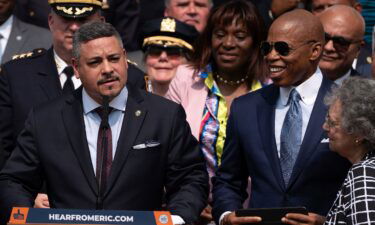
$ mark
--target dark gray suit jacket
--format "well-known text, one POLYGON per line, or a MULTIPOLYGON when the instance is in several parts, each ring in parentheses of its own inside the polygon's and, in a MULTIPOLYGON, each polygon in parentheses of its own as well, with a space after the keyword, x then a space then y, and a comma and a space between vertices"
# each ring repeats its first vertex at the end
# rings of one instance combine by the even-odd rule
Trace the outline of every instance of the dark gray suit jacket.
MULTIPOLYGON (((179 105, 163 98, 132 87, 128 85, 129 92, 122 126, 115 155, 105 191, 103 195, 103 208, 117 210, 161 210, 165 191, 166 208, 174 214, 182 217, 187 224, 192 223, 196 220, 207 203, 208 191, 208 177, 203 156, 199 149, 197 140, 192 136, 183 108, 179 105), (151 141, 156 142, 160 145, 139 148, 133 147, 151 141)), ((8 162, 0 174, 0 225, 9 214, 12 206, 21 206, 32 207, 35 196, 41 187, 42 182, 46 181, 50 205, 53 208, 95 209, 98 193, 98 188, 90 156, 85 130, 82 101, 82 89, 78 89, 70 95, 66 95, 34 108, 31 112, 19 137, 17 146, 8 162)))
POLYGON ((2 64, 10 60, 14 55, 29 52, 37 48, 43 48, 48 49, 52 44, 52 37, 50 31, 44 28, 38 27, 37 26, 22 22, 18 18, 14 16, 13 19, 12 27, 8 42, 1 60, 2 64))
MULTIPOLYGON (((54 60, 53 49, 51 48, 47 51, 35 51, 33 56, 25 58, 10 61, 2 66, 0 73, 0 146, 0 169, 2 168, 5 162, 9 157, 15 145, 17 136, 23 128, 27 116, 31 108, 43 103, 51 100, 62 95, 62 90, 57 71, 56 64, 54 60)), ((133 65, 129 64, 128 73, 128 79, 127 83, 131 84, 136 87, 143 88, 145 83, 142 73, 133 65)))

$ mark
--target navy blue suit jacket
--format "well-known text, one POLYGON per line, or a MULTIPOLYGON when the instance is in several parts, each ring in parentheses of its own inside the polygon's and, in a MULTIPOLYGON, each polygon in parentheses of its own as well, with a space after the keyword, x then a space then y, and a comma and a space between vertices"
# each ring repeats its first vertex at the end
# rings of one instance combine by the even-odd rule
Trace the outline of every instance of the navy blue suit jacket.
POLYGON ((322 128, 328 108, 323 104, 323 99, 333 83, 324 77, 322 84, 319 90, 302 144, 288 186, 284 185, 275 138, 275 109, 279 93, 279 87, 270 85, 260 90, 235 99, 232 105, 227 127, 227 134, 221 166, 213 180, 214 217, 217 221, 222 213, 226 211, 233 211, 242 207, 242 203, 246 197, 246 188, 248 176, 251 176, 251 194, 248 208, 261 208, 295 206, 305 206, 308 210, 325 216, 334 200, 337 192, 343 181, 350 166, 349 162, 335 153, 330 151, 328 144, 320 142, 327 136, 322 128))

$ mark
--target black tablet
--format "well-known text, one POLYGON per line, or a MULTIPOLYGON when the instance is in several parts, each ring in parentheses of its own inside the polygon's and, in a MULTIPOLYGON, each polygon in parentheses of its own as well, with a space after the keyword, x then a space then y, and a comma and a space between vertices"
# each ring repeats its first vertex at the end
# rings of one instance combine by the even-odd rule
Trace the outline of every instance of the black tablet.
POLYGON ((258 216, 262 218, 262 222, 257 224, 278 225, 284 224, 281 221, 282 217, 283 217, 288 213, 299 213, 307 215, 308 213, 307 209, 304 207, 284 207, 280 208, 260 208, 240 209, 235 211, 236 216, 240 217, 249 216, 258 216))

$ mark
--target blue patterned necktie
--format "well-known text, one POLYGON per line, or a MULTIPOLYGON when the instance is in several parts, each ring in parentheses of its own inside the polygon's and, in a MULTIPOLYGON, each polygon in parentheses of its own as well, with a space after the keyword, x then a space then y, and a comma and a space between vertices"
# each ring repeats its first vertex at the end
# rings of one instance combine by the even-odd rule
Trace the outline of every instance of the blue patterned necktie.
POLYGON ((298 92, 293 88, 289 96, 288 103, 290 106, 288 111, 285 117, 281 132, 280 141, 280 160, 282 172, 285 184, 288 185, 290 177, 292 173, 295 162, 300 148, 302 135, 302 114, 301 107, 299 101, 301 98, 298 92))

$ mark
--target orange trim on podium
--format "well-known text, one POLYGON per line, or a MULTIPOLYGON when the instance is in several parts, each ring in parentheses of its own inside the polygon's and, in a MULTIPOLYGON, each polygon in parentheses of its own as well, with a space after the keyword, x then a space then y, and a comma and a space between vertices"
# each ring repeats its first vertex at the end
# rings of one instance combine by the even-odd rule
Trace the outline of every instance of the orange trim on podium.
POLYGON ((99 224, 103 225, 116 224, 139 225, 173 225, 172 217, 169 211, 136 211, 114 210, 99 210, 77 209, 43 209, 19 207, 13 207, 8 225, 22 224, 43 225, 70 225, 74 224, 89 225, 99 224), (102 218, 108 218, 103 221, 102 218))

